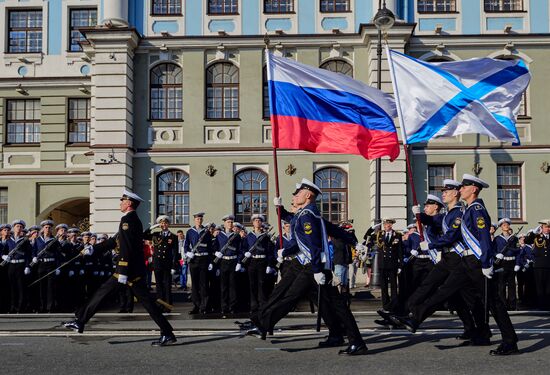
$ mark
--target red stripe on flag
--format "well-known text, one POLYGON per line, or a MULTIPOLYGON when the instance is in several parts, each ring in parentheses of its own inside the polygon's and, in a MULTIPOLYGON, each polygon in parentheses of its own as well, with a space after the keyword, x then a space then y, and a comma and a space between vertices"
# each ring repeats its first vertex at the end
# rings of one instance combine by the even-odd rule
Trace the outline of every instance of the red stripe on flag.
POLYGON ((289 116, 278 116, 271 116, 273 144, 274 148, 304 150, 316 153, 329 153, 361 155, 367 159, 374 159, 384 156, 389 156, 391 161, 395 160, 399 155, 400 150, 398 140, 397 133, 377 130, 369 130, 363 126, 351 124, 324 122, 289 116))

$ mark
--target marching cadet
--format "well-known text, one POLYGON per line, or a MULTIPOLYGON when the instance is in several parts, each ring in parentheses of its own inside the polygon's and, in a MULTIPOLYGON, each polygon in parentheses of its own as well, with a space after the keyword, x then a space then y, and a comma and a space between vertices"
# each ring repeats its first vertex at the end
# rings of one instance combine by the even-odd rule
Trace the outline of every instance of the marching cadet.
MULTIPOLYGON (((351 355, 361 355, 367 353, 367 348, 361 336, 354 318, 347 304, 347 300, 339 293, 337 287, 332 285, 331 259, 328 253, 328 235, 325 224, 316 205, 316 197, 322 192, 317 186, 307 179, 303 179, 293 195, 293 203, 297 210, 294 215, 280 207, 286 221, 290 219, 294 243, 289 249, 294 249, 296 257, 292 260, 284 276, 278 284, 266 304, 255 314, 251 318, 262 338, 265 339, 267 332, 272 330, 275 325, 294 308, 299 300, 305 295, 309 295, 313 300, 317 301, 317 293, 321 292, 321 304, 319 310, 326 324, 329 328, 329 338, 334 337, 338 345, 343 329, 348 337, 349 345, 345 350, 341 350, 338 354, 351 355)), ((274 198, 275 205, 282 206, 281 198, 274 198)), ((334 346, 331 341, 321 346, 334 346)))
POLYGON ((171 305, 172 305, 172 294, 171 290, 172 282, 172 277, 175 273, 177 263, 178 249, 178 239, 176 235, 172 233, 169 229, 170 220, 168 216, 162 215, 157 218, 156 222, 160 227, 160 232, 151 233, 152 227, 148 229, 144 232, 144 239, 151 241, 154 249, 153 256, 153 265, 156 283, 157 297, 171 305))
POLYGON ((272 273, 274 264, 274 253, 273 246, 270 240, 270 236, 269 232, 263 230, 262 225, 265 220, 264 215, 256 214, 251 217, 253 229, 246 237, 246 242, 244 246, 246 250, 241 263, 248 267, 248 276, 250 292, 250 308, 251 314, 256 312, 267 300, 265 280, 266 282, 266 274, 272 273))
MULTIPOLYGON (((37 265, 37 277, 41 278, 55 269, 60 265, 61 257, 61 245, 53 235, 52 230, 54 223, 52 220, 45 220, 40 223, 42 229, 42 233, 35 241, 33 247, 33 258, 30 266, 37 265)), ((38 312, 52 312, 57 306, 57 279, 56 277, 60 275, 61 271, 57 270, 55 274, 43 279, 39 283, 39 296, 40 302, 38 312)))
POLYGON ((373 243, 376 253, 375 261, 377 262, 378 269, 381 275, 381 287, 382 309, 381 314, 394 312, 398 306, 397 283, 397 275, 402 271, 403 248, 402 235, 393 229, 394 219, 388 218, 384 218, 382 222, 383 226, 383 230, 377 230, 372 226, 367 232, 366 237, 370 237, 370 241, 373 243))
POLYGON ((10 286, 10 313, 20 313, 24 312, 25 305, 27 296, 25 282, 25 276, 31 274, 30 264, 32 256, 32 246, 28 237, 24 235, 24 230, 26 223, 19 219, 12 222, 12 237, 6 240, 2 264, 8 266, 8 278, 10 286))
POLYGON ((65 327, 83 333, 86 324, 97 311, 101 302, 112 292, 118 288, 119 284, 128 285, 134 294, 155 322, 159 326, 161 334, 160 338, 152 343, 153 346, 164 346, 172 344, 177 341, 171 325, 162 314, 159 308, 151 297, 147 288, 145 279, 146 275, 143 247, 143 226, 135 210, 143 200, 137 195, 125 190, 120 200, 120 211, 124 214, 121 219, 117 234, 105 241, 94 246, 88 246, 83 250, 86 255, 91 255, 96 251, 101 253, 107 250, 119 247, 120 255, 115 274, 110 278, 99 288, 86 305, 77 311, 75 320, 63 323, 65 327))
MULTIPOLYGON (((283 245, 281 249, 280 245, 281 243, 279 235, 276 237, 275 244, 276 248, 280 250, 276 254, 282 253, 285 249, 290 249, 292 241, 291 232, 291 226, 289 222, 283 220, 282 223, 283 234, 282 235, 282 243, 283 245)), ((277 261, 281 275, 281 278, 287 266, 294 256, 295 255, 290 255, 284 258, 281 256, 277 256, 277 261)))
POLYGON ((193 214, 194 222, 194 226, 187 231, 184 242, 184 253, 189 266, 189 271, 191 278, 192 288, 191 292, 193 308, 188 314, 206 314, 208 306, 209 293, 208 292, 208 269, 210 261, 210 256, 213 252, 212 248, 213 244, 213 238, 209 228, 207 228, 202 225, 205 213, 203 212, 198 212, 193 214))
POLYGON ((539 308, 546 310, 550 310, 550 219, 546 219, 538 222, 539 226, 534 230, 530 231, 525 238, 525 243, 532 246, 532 252, 535 283, 539 308))
POLYGON ((512 221, 508 218, 504 218, 498 221, 498 226, 501 230, 501 234, 494 238, 494 242, 496 253, 494 263, 502 269, 496 278, 498 283, 498 291, 499 295, 505 302, 508 310, 516 310, 517 305, 516 302, 516 271, 514 270, 516 263, 516 258, 520 252, 519 240, 513 233, 510 227, 512 221))
MULTIPOLYGON (((462 217, 460 225, 463 243, 466 248, 462 253, 461 267, 454 271, 428 300, 423 303, 425 311, 431 309, 451 297, 454 293, 470 283, 475 287, 477 296, 483 296, 487 303, 485 308, 490 310, 501 332, 503 342, 495 349, 490 351, 490 355, 508 355, 518 353, 517 343, 518 339, 503 301, 499 298, 493 278, 493 268, 492 261, 494 253, 490 232, 490 225, 491 221, 482 199, 478 198, 481 190, 490 186, 482 179, 465 173, 463 177, 460 193, 461 197, 467 204, 462 217)), ((424 314, 421 316, 411 308, 412 314, 411 318, 393 317, 396 321, 402 324, 411 332, 415 332, 419 325, 428 315, 424 314)), ((421 245, 424 249, 429 245, 425 243, 421 245)), ((483 331, 488 332, 487 327, 483 327, 483 331)), ((474 316, 480 315, 473 310, 474 316)))
MULTIPOLYGON (((7 267, 0 267, 0 313, 5 313, 9 311, 10 303, 9 289, 8 274, 7 267)), ((7 255, 9 251, 8 248, 8 240, 10 239, 11 229, 11 224, 0 224, 0 256, 7 255)))
MULTIPOLYGON (((84 299, 88 299, 92 296, 94 289, 93 277, 93 273, 95 268, 96 259, 89 254, 82 255, 82 267, 79 272, 79 279, 81 283, 84 295, 83 296, 84 299)), ((85 231, 80 234, 82 238, 81 243, 83 248, 90 245, 90 241, 92 233, 89 231, 85 231)))
POLYGON ((519 236, 520 253, 516 258, 516 263, 514 270, 517 274, 518 298, 520 305, 528 309, 536 306, 537 297, 532 264, 533 260, 532 246, 525 243, 525 239, 526 235, 522 233, 519 236))
MULTIPOLYGON (((225 231, 221 231, 216 238, 215 250, 213 263, 218 263, 220 272, 220 281, 221 303, 222 315, 231 314, 235 313, 237 302, 236 273, 241 271, 242 267, 240 262, 242 257, 242 243, 244 242, 240 232, 233 229, 234 219, 234 215, 227 215, 222 218, 225 231)), ((209 270, 213 270, 214 266, 210 263, 209 270)))

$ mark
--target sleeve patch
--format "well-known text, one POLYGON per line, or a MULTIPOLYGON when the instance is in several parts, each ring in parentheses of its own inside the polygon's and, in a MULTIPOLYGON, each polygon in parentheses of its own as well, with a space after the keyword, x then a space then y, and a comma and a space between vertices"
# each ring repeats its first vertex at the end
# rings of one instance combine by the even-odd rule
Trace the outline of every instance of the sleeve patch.
POLYGON ((477 227, 480 229, 482 229, 486 227, 486 225, 485 220, 481 217, 480 216, 477 220, 477 227))
POLYGON ((452 226, 455 229, 459 228, 461 224, 461 218, 459 218, 457 217, 454 222, 452 226))
POLYGON ((129 224, 127 223, 123 223, 122 225, 122 229, 124 230, 128 230, 129 228, 129 224))
POLYGON ((119 261, 118 264, 118 266, 124 267, 128 266, 128 262, 126 261, 119 261))
POLYGON ((312 234, 312 227, 311 223, 307 222, 305 222, 303 226, 305 234, 309 234, 308 235, 312 234))

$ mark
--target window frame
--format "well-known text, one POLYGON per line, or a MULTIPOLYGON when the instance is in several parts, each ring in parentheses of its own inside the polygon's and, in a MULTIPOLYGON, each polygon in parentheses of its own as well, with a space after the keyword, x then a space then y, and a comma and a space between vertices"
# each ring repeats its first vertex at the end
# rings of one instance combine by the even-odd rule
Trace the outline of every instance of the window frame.
POLYGON ((21 8, 6 8, 7 17, 6 34, 6 39, 7 45, 5 50, 7 54, 39 54, 43 52, 44 44, 44 15, 43 8, 29 7, 30 8, 23 7, 21 8), (22 28, 12 28, 10 24, 11 18, 11 13, 22 13, 25 12, 35 12, 40 14, 41 18, 41 27, 30 28, 26 27, 22 28), (12 31, 25 31, 25 52, 11 50, 11 43, 10 43, 12 39, 10 35, 12 31), (28 33, 33 31, 40 31, 41 39, 40 50, 36 51, 29 51, 29 42, 28 33))
MULTIPOLYGON (((98 7, 69 7, 68 10, 69 17, 68 24, 69 29, 68 32, 68 47, 67 52, 72 53, 77 53, 82 52, 82 47, 78 42, 79 50, 72 50, 73 42, 72 44, 73 39, 72 34, 73 31, 78 31, 81 36, 84 37, 80 32, 79 29, 83 27, 92 27, 96 25, 94 25, 73 27, 72 23, 73 17, 73 11, 96 11, 95 21, 96 19, 95 24, 97 24, 98 16, 98 7)), ((78 39, 81 40, 83 39, 78 39)))
MULTIPOLYGON (((488 1, 491 1, 489 0, 484 0, 483 3, 483 9, 485 13, 522 13, 526 12, 525 7, 525 1, 523 0, 513 0, 520 2, 520 8, 522 8, 517 10, 513 10, 497 9, 498 10, 492 9, 488 9, 488 1)), ((496 0, 503 5, 504 0, 496 0)))
POLYGON ((235 15, 239 15, 239 0, 208 0, 207 5, 207 15, 210 16, 220 16, 235 15), (226 2, 230 2, 235 1, 236 3, 236 8, 235 12, 211 12, 211 2, 214 1, 221 1, 223 6, 226 2))
POLYGON ((319 9, 320 13, 324 13, 328 14, 335 13, 350 13, 352 12, 351 5, 351 0, 319 0, 319 9), (347 4, 348 10, 336 10, 336 6, 338 1, 345 1, 347 4), (334 10, 323 10, 323 1, 328 1, 333 3, 334 10))
MULTIPOLYGON (((161 203, 159 198, 161 195, 166 196, 171 196, 175 198, 177 196, 187 197, 187 213, 185 213, 185 204, 183 205, 184 209, 184 213, 182 215, 184 223, 182 224, 176 223, 176 199, 172 199, 172 215, 168 215, 166 211, 163 215, 167 215, 170 219, 170 226, 172 227, 181 228, 190 227, 190 178, 190 174, 183 170, 175 168, 170 168, 162 171, 156 175, 155 184, 156 182, 155 191, 155 199, 156 197, 155 207, 156 217, 160 216, 160 207, 161 203), (160 191, 160 181, 161 177, 170 173, 174 174, 179 173, 183 174, 186 178, 187 190, 174 190, 160 191)), ((176 181, 175 176, 172 181, 176 181)), ((168 206, 165 203, 164 206, 168 206)))
POLYGON ((5 209, 5 214, 6 216, 4 221, 0 215, 0 223, 6 223, 8 222, 9 214, 8 216, 9 210, 9 192, 8 187, 6 187, 0 186, 0 197, 2 196, 2 192, 5 192, 5 196, 6 200, 4 203, 1 199, 0 202, 0 210, 5 209))
POLYGON ((267 75, 267 65, 264 65, 262 69, 262 119, 266 121, 270 119, 271 115, 270 111, 269 92, 269 85, 267 75), (266 116, 266 109, 267 111, 268 116, 266 116), (266 99, 267 101, 267 107, 266 104, 266 99))
POLYGON ((183 16, 183 9, 184 5, 182 0, 166 0, 167 4, 167 9, 169 9, 169 6, 171 2, 179 2, 179 9, 180 9, 179 13, 169 13, 171 12, 163 13, 155 13, 155 1, 157 0, 152 0, 151 3, 150 16, 157 17, 166 17, 183 16))
MULTIPOLYGON (((183 68, 179 65, 173 62, 161 62, 149 68, 149 121, 165 121, 172 122, 183 121, 184 112, 183 109, 183 68), (164 66, 169 66, 172 65, 178 69, 179 69, 179 83, 167 84, 163 84, 153 83, 153 75, 156 70, 164 66), (170 107, 168 107, 169 99, 167 93, 169 89, 179 89, 181 92, 181 115, 171 118, 168 116, 170 107), (158 118, 153 118, 153 89, 159 89, 166 93, 164 97, 164 107, 163 116, 158 118)), ((169 71, 168 70, 164 70, 163 74, 169 71)), ((178 107, 173 107, 172 111, 178 107)))
POLYGON ((450 7, 453 10, 437 10, 437 2, 440 1, 446 1, 444 0, 424 0, 425 2, 429 1, 433 3, 433 9, 435 9, 431 11, 429 10, 420 10, 420 0, 417 0, 416 9, 417 13, 420 14, 456 14, 460 12, 457 9, 457 0, 448 0, 453 2, 452 3, 450 7))
POLYGON ((292 10, 290 11, 281 11, 281 1, 286 1, 284 0, 271 0, 273 1, 277 1, 278 3, 278 11, 267 11, 266 8, 266 2, 269 0, 264 0, 263 3, 263 13, 266 14, 272 15, 283 14, 294 14, 296 13, 295 2, 294 0, 286 0, 291 2, 292 10))
MULTIPOLYGON (((318 169, 313 173, 313 181, 321 188, 322 192, 317 198, 316 203, 321 215, 326 219, 331 222, 332 217, 335 212, 332 209, 331 201, 332 203, 331 194, 334 193, 345 193, 345 199, 344 203, 345 207, 345 210, 336 212, 339 218, 338 222, 344 220, 348 220, 349 210, 349 172, 338 166, 325 166, 318 169), (326 188, 317 182, 317 175, 325 171, 329 171, 329 179, 333 181, 332 175, 332 171, 337 171, 343 175, 345 179, 345 188, 332 188, 334 187, 326 188), (322 208, 323 201, 322 198, 324 193, 327 193, 329 197, 328 208, 328 212, 324 212, 322 208)), ((337 202, 341 204, 341 201, 337 202)))
MULTIPOLYGON (((41 142, 41 102, 40 98, 19 99, 13 98, 8 98, 5 102, 5 124, 4 128, 5 138, 5 145, 18 147, 25 146, 39 146, 41 142), (25 125, 24 139, 27 133, 26 130, 26 124, 31 123, 38 123, 39 129, 38 133, 39 142, 9 142, 9 126, 11 122, 9 118, 10 114, 9 108, 10 102, 17 102, 20 101, 25 102, 24 111, 26 117, 27 108, 27 102, 33 101, 38 103, 40 117, 39 119, 27 120, 26 118, 22 119, 25 125)), ((17 122, 21 122, 21 120, 18 120, 17 122)))
POLYGON ((235 221, 239 222, 244 225, 252 226, 251 216, 258 213, 264 216, 266 222, 268 222, 269 214, 269 174, 260 168, 254 167, 248 167, 235 172, 233 179, 233 210, 235 217, 235 221), (265 200, 265 212, 255 212, 252 209, 250 215, 245 216, 244 211, 242 213, 237 210, 237 195, 249 197, 251 201, 254 194, 265 195, 266 199, 265 200), (257 190, 251 190, 253 189, 245 190, 246 189, 238 190, 237 185, 238 176, 247 173, 252 173, 254 172, 260 172, 264 177, 265 185, 265 189, 257 190), (240 217, 244 220, 239 221, 240 217))
MULTIPOLYGON (((524 223, 524 207, 523 196, 524 198, 523 189, 523 163, 513 162, 508 163, 497 163, 496 167, 497 167, 496 175, 497 179, 497 200, 496 204, 497 212, 497 216, 499 220, 505 217, 509 218, 513 223, 524 223), (517 189, 519 193, 518 201, 519 203, 519 208, 516 209, 519 211, 520 217, 511 217, 511 215, 500 217, 500 213, 499 202, 501 200, 499 197, 499 191, 502 189, 517 189), (517 167, 519 173, 517 176, 520 185, 505 185, 499 184, 499 167, 517 167)), ((512 209, 503 208, 502 211, 511 211, 512 209)))
POLYGON ((214 62, 207 66, 205 72, 205 90, 204 94, 205 104, 205 110, 204 117, 205 121, 233 121, 240 120, 240 69, 237 65, 230 61, 225 60, 214 62), (237 83, 222 83, 220 84, 208 83, 208 77, 210 69, 212 69, 217 65, 232 65, 236 69, 237 79, 237 83), (222 88, 222 92, 221 101, 222 105, 221 109, 222 117, 209 117, 208 97, 208 91, 210 87, 214 88, 218 87, 222 88), (237 112, 236 117, 224 117, 225 107, 224 99, 225 97, 223 89, 227 87, 237 87, 237 103, 236 110, 237 112))
POLYGON ((91 98, 87 97, 69 97, 67 101, 67 144, 72 146, 77 145, 89 145, 91 136, 91 98), (87 141, 83 142, 71 142, 71 125, 74 125, 80 122, 87 122, 87 136, 86 134, 87 141), (86 113, 88 117, 83 119, 79 118, 71 118, 71 101, 78 101, 81 100, 86 100, 86 113))
POLYGON ((354 78, 354 68, 352 64, 346 60, 341 58, 331 58, 331 59, 324 61, 318 68, 322 69, 335 73, 339 73, 347 76, 351 78, 354 78), (330 70, 325 67, 332 63, 337 63, 335 64, 342 63, 348 65, 351 69, 351 75, 348 75, 339 71, 330 70))
POLYGON ((441 198, 442 194, 441 187, 442 189, 443 185, 432 185, 430 179, 431 178, 430 171, 431 168, 449 168, 451 172, 450 175, 443 175, 442 181, 447 178, 454 179, 455 173, 455 163, 428 163, 427 168, 427 194, 432 194, 437 196, 441 198))

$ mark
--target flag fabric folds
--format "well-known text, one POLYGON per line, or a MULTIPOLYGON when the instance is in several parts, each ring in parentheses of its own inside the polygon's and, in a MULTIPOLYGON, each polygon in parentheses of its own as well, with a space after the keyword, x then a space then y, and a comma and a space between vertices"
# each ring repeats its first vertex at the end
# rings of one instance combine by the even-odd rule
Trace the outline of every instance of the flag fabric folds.
POLYGON ((318 153, 356 154, 372 160, 387 155, 392 161, 399 156, 399 144, 393 119, 396 115, 395 101, 390 95, 344 75, 313 67, 274 55, 266 51, 268 83, 272 130, 273 147, 277 148, 305 150, 318 153))
POLYGON ((519 138, 515 124, 522 99, 522 95, 529 83, 531 76, 523 60, 499 60, 487 58, 479 58, 462 61, 431 63, 422 61, 387 48, 395 96, 404 143, 408 144, 426 142, 433 138, 457 136, 463 134, 484 134, 495 140, 519 144, 519 138))

